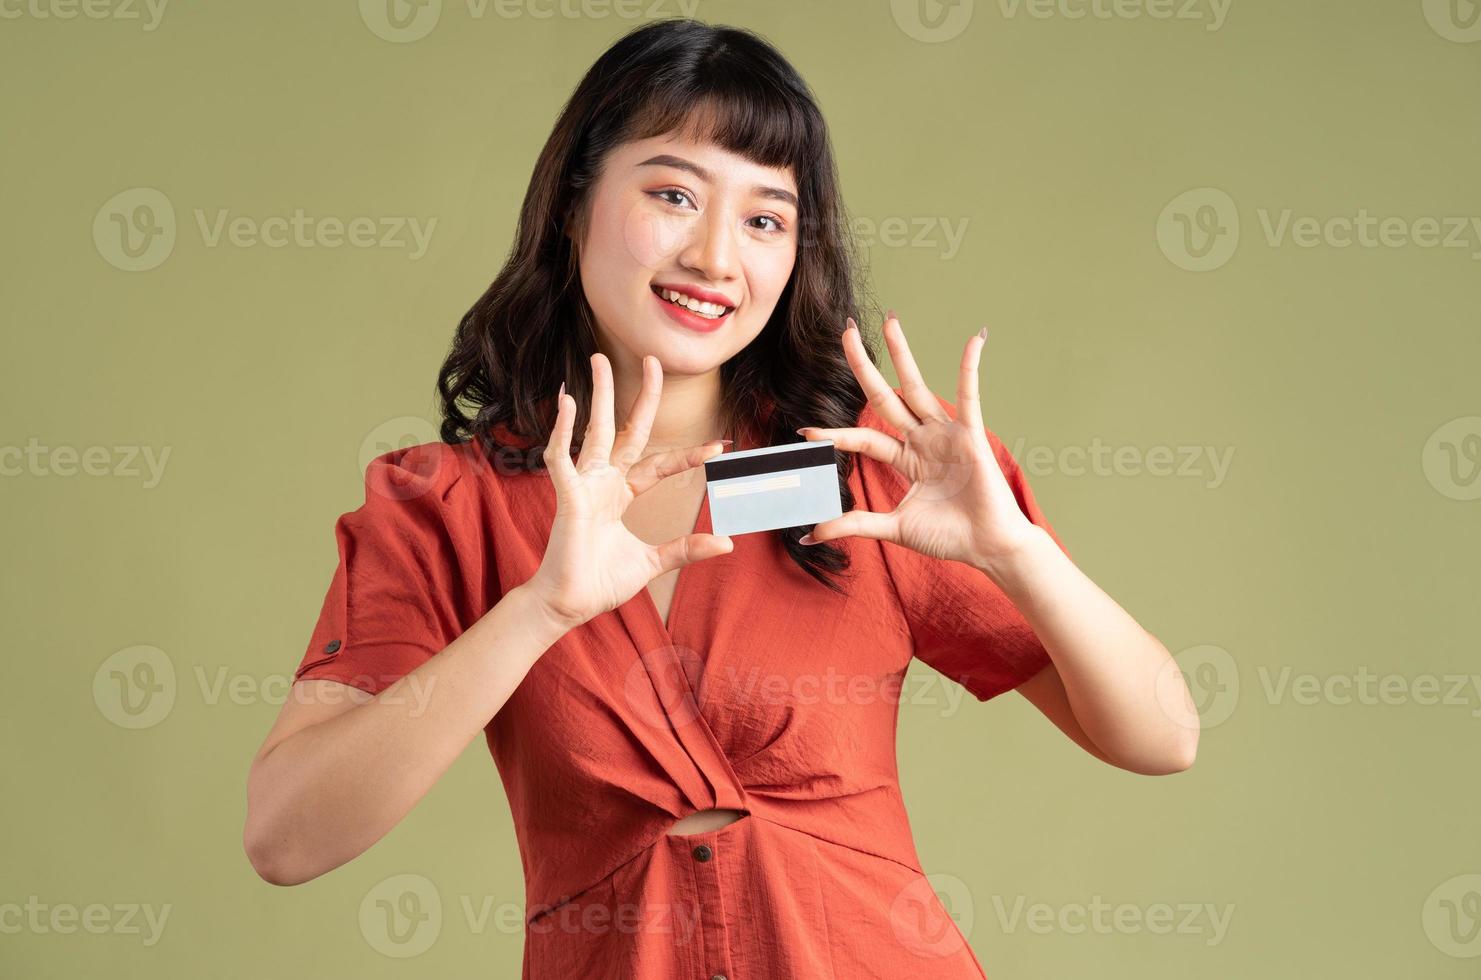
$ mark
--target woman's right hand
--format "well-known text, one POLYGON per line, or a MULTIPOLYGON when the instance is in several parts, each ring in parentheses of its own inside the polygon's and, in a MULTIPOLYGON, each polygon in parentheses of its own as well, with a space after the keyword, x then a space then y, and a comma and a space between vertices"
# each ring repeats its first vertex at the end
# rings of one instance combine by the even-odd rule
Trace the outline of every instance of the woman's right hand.
POLYGON ((684 535, 656 546, 637 538, 621 520, 632 500, 666 477, 694 467, 725 449, 719 439, 696 446, 643 455, 662 388, 662 367, 656 356, 643 357, 643 383, 622 430, 614 437, 612 373, 605 354, 592 355, 593 402, 580 454, 574 463, 569 452, 576 409, 574 396, 560 392, 556 423, 542 457, 555 488, 557 508, 542 564, 525 586, 543 601, 554 620, 577 626, 625 602, 660 574, 711 557, 729 553, 734 545, 728 536, 698 533, 684 535))

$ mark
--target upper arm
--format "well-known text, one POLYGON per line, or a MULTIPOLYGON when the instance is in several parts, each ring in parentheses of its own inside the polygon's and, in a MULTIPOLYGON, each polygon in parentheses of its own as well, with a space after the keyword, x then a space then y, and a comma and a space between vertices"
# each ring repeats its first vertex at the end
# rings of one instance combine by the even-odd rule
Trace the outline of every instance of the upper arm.
MULTIPOLYGON (((982 570, 958 561, 934 559, 904 546, 882 541, 881 548, 913 640, 915 657, 961 684, 979 701, 986 701, 1041 676, 1053 664, 1042 642, 1013 602, 982 570)), ((984 426, 984 433, 1023 514, 1068 553, 1038 503, 1021 468, 995 433, 984 426)), ((886 464, 860 456, 861 480, 868 506, 878 511, 896 507, 909 487, 908 479, 886 464)), ((868 406, 861 413, 861 424, 890 431, 868 406)), ((944 409, 955 418, 954 407, 937 397, 944 409)))
POLYGON ((1063 682, 1055 665, 1051 662, 1031 678, 1018 685, 1016 689, 1047 718, 1068 737, 1087 752, 1107 764, 1116 765, 1109 757, 1095 745, 1078 721, 1069 700, 1063 682))
POLYGON ((254 757, 254 764, 263 758, 285 739, 308 727, 331 719, 373 699, 374 695, 350 685, 331 680, 306 678, 290 686, 288 698, 282 706, 272 727, 254 757))

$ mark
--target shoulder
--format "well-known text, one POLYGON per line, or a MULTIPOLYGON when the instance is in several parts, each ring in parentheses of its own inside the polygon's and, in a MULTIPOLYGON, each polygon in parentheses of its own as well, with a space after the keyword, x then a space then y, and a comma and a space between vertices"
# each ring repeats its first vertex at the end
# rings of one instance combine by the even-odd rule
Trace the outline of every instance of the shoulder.
POLYGON ((382 501, 402 502, 410 505, 425 505, 444 498, 461 482, 466 472, 465 454, 460 448, 440 442, 429 442, 395 449, 369 459, 364 471, 365 500, 368 505, 382 501))
POLYGON ((363 472, 364 500, 357 513, 359 521, 430 531, 440 536, 464 526, 477 527, 484 525, 481 515, 488 510, 488 497, 502 493, 493 468, 474 442, 453 444, 436 441, 397 448, 369 459, 363 472))

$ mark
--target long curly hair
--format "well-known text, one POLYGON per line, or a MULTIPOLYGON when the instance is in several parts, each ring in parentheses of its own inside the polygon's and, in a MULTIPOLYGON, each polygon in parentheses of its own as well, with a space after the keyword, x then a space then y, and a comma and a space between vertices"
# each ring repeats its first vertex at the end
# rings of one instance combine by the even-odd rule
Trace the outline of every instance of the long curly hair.
MULTIPOLYGON (((749 30, 677 18, 648 23, 625 34, 597 59, 566 103, 535 165, 520 214, 514 243, 502 269, 460 322, 438 378, 444 443, 476 441, 484 455, 508 460, 513 445, 500 432, 545 445, 554 426, 556 389, 563 380, 578 404, 573 439, 583 433, 590 408, 589 358, 597 349, 593 315, 579 283, 577 247, 565 230, 579 226, 606 153, 625 142, 676 132, 712 142, 765 167, 790 168, 800 192, 795 267, 770 319, 755 340, 720 367, 721 420, 725 435, 735 439, 743 428, 763 445, 798 442, 797 426, 844 427, 856 425, 865 398, 842 351, 839 336, 848 315, 863 323, 855 290, 860 261, 851 241, 826 124, 812 94, 797 72, 770 43, 749 30)), ((836 591, 844 591, 824 573, 841 573, 850 563, 836 544, 798 545, 811 525, 776 530, 787 553, 811 576, 836 591)), ((848 481, 854 454, 838 451, 837 469, 844 512, 854 507, 848 481)), ((522 453, 527 471, 544 467, 538 453, 522 453)), ((877 364, 877 351, 869 338, 865 350, 877 364)))

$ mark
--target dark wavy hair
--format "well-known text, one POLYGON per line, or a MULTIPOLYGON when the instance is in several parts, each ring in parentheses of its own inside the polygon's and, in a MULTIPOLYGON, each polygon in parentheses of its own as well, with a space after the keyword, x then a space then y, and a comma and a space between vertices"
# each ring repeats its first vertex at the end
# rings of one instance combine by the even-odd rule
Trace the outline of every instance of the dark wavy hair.
MULTIPOLYGON (((545 445, 555 422, 554 393, 563 380, 578 404, 573 440, 583 433, 591 404, 590 357, 597 349, 592 312, 579 285, 577 244, 565 232, 580 228, 606 154, 622 143, 675 132, 713 143, 763 166, 790 169, 800 191, 797 250, 793 272, 770 319, 753 342, 720 367, 723 437, 737 438, 742 427, 764 446, 798 441, 797 426, 855 426, 865 399, 843 353, 839 336, 848 315, 861 322, 855 289, 859 260, 850 240, 827 128, 811 92, 796 71, 772 45, 752 31, 677 18, 651 22, 624 35, 596 60, 565 105, 532 171, 513 245, 501 272, 461 320, 438 378, 442 441, 453 445, 475 439, 487 458, 509 459, 512 446, 496 429, 545 445)), ((787 552, 813 579, 842 592, 824 573, 848 568, 847 554, 834 544, 798 545, 809 525, 776 531, 787 552)), ((844 511, 854 506, 847 482, 854 454, 838 451, 836 466, 844 511)), ((544 467, 537 453, 524 452, 526 470, 544 467)), ((871 360, 878 359, 871 339, 865 342, 871 360)))

